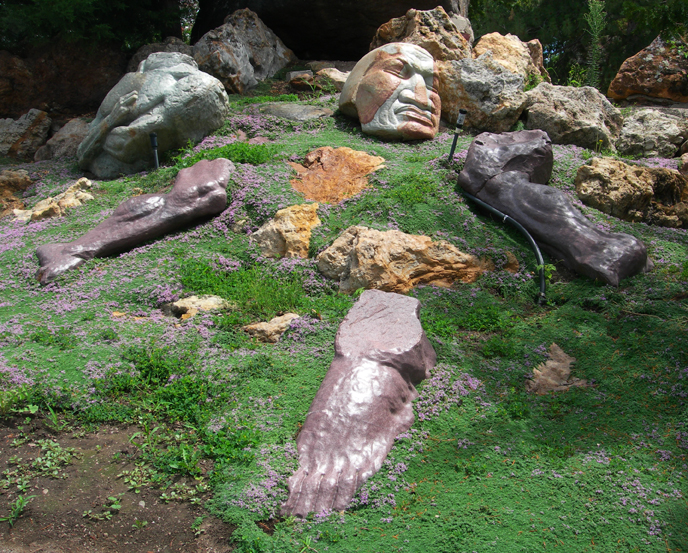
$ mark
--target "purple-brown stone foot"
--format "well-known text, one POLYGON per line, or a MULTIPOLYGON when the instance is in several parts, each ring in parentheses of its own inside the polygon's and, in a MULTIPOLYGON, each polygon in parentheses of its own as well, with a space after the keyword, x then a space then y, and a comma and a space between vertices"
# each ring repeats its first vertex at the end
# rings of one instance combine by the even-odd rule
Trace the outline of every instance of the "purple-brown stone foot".
POLYGON ((345 509, 364 482, 378 471, 390 450, 397 435, 410 427, 414 419, 411 403, 417 396, 415 384, 428 377, 437 357, 423 331, 418 317, 420 305, 415 298, 368 289, 340 325, 335 341, 335 358, 312 403, 297 441, 299 456, 299 468, 289 480, 289 497, 282 509, 282 514, 304 517, 309 513, 345 509))
POLYGON ((78 239, 73 242, 64 244, 47 244, 39 247, 36 251, 40 267, 36 276, 40 283, 45 285, 63 273, 95 257, 104 257, 126 251, 140 244, 180 229, 206 217, 221 213, 226 207, 226 187, 234 167, 231 161, 219 158, 211 161, 203 160, 179 172, 172 190, 167 194, 148 194, 132 198, 119 205, 112 216, 78 239))

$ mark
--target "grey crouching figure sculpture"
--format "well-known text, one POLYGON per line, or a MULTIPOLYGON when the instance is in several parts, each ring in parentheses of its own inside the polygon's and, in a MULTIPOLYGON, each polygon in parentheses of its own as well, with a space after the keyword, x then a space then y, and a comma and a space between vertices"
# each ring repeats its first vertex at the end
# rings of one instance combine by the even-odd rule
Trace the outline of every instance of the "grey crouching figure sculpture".
POLYGON ((120 204, 110 217, 78 239, 70 243, 47 244, 39 247, 36 252, 40 267, 36 276, 41 284, 47 284, 58 276, 90 259, 117 254, 173 231, 181 229, 203 218, 221 213, 227 205, 226 187, 235 166, 226 158, 211 161, 203 160, 190 167, 180 171, 170 192, 166 194, 147 194, 134 197, 120 204))
POLYGON ((578 210, 561 191, 546 185, 552 173, 553 161, 551 141, 545 131, 531 130, 498 134, 484 133, 478 135, 469 148, 464 168, 459 175, 458 184, 467 192, 512 218, 528 230, 541 248, 553 257, 562 260, 566 266, 580 274, 616 286, 623 279, 651 269, 653 265, 643 242, 628 234, 607 232, 597 227, 578 210))
POLYGON ((364 482, 378 471, 390 450, 397 435, 411 427, 414 417, 411 403, 418 395, 415 385, 429 376, 436 360, 436 355, 421 326, 419 318, 420 304, 415 298, 374 290, 364 292, 340 325, 335 340, 335 357, 311 405, 297 440, 300 468, 288 479, 289 496, 281 511, 283 516, 293 515, 303 517, 310 513, 345 509, 364 482))

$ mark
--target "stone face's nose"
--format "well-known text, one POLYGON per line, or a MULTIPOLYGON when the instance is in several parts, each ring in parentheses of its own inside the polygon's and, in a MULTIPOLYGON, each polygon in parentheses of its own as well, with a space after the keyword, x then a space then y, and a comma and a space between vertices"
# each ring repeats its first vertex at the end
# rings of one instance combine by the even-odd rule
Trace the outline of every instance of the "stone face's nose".
POLYGON ((422 76, 418 74, 416 74, 409 79, 408 83, 401 92, 399 96, 400 101, 407 103, 412 103, 423 109, 432 111, 432 104, 430 100, 426 84, 422 76))

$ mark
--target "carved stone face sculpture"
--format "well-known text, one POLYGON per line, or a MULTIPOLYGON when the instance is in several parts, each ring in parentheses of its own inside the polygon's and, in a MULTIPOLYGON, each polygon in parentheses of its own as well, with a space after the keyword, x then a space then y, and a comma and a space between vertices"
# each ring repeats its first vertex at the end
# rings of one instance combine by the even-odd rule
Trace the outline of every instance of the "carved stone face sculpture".
POLYGON ((433 139, 438 130, 441 107, 441 102, 437 90, 438 77, 432 56, 420 46, 404 43, 389 43, 366 54, 353 69, 344 86, 340 99, 340 108, 343 113, 360 120, 363 132, 389 139, 433 139))

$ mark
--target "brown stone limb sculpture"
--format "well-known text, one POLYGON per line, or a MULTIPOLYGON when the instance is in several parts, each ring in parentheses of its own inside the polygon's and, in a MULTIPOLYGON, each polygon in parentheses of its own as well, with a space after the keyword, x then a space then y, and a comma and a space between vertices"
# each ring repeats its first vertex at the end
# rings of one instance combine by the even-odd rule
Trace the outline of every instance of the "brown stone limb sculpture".
POLYGON ((226 159, 217 159, 212 161, 203 160, 190 167, 180 171, 170 192, 166 194, 146 194, 129 199, 118 206, 113 215, 78 239, 70 243, 47 244, 39 247, 36 252, 40 267, 36 277, 41 284, 47 284, 63 273, 95 257, 103 257, 123 252, 147 241, 187 226, 197 220, 220 213, 225 209, 227 201, 225 188, 234 169, 232 162, 226 159))
POLYGON ((298 438, 299 468, 289 480, 289 497, 282 509, 282 514, 304 517, 309 513, 346 509, 358 488, 379 470, 397 435, 410 427, 414 419, 411 403, 418 395, 415 385, 427 377, 436 360, 436 355, 420 324, 419 315, 420 305, 417 299, 377 290, 366 290, 340 326, 335 339, 335 357, 311 405, 298 438))

